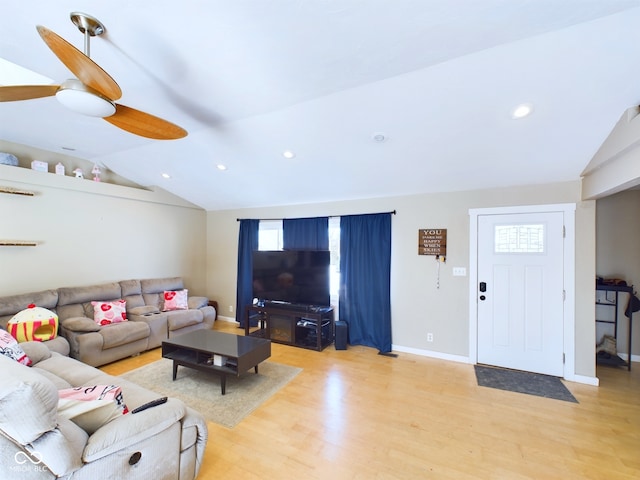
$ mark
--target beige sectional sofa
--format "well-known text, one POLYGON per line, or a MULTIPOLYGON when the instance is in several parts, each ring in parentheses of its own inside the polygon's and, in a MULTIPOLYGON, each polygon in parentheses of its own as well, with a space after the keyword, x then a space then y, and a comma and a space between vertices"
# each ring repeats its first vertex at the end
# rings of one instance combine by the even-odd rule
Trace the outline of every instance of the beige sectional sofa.
POLYGON ((152 279, 136 279, 86 286, 61 288, 0 298, 0 327, 6 328, 9 319, 32 303, 56 312, 59 319, 60 334, 57 338, 44 342, 50 350, 72 357, 92 366, 100 366, 160 346, 163 339, 201 328, 212 328, 216 315, 215 309, 209 305, 206 296, 188 296, 188 309, 182 310, 163 311, 163 291, 184 289, 183 279, 178 277, 152 279), (113 301, 119 299, 125 299, 128 321, 99 326, 94 320, 94 308, 91 301, 113 301))
POLYGON ((0 387, 0 478, 91 480, 102 479, 153 480, 193 480, 198 474, 203 457, 208 435, 206 423, 203 417, 179 400, 171 398, 165 403, 137 413, 130 413, 133 409, 160 396, 156 393, 118 377, 110 376, 95 368, 63 355, 51 351, 40 342, 28 342, 20 344, 33 363, 28 367, 0 354, 0 369, 2 376, 0 387), (88 431, 76 422, 60 415, 58 408, 58 390, 91 385, 116 385, 122 388, 123 399, 130 411, 88 431))

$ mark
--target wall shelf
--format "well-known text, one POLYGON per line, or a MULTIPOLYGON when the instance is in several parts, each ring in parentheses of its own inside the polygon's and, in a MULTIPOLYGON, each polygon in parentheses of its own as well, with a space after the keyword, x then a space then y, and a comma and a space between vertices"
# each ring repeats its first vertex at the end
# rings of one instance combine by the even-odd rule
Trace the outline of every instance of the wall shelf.
POLYGON ((35 194, 34 192, 25 190, 18 189, 10 187, 0 186, 0 193, 1 193, 26 196, 34 196, 35 194))
POLYGON ((37 242, 33 241, 27 241, 7 240, 0 240, 0 246, 14 246, 25 247, 23 246, 33 247, 37 246, 37 242))

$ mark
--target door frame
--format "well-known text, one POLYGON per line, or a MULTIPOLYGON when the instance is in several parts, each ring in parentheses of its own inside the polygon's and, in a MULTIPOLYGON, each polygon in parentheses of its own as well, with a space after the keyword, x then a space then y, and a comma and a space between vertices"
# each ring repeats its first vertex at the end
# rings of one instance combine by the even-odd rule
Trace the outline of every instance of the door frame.
POLYGON ((483 215, 489 215, 562 212, 563 216, 565 234, 563 250, 563 282, 565 294, 565 299, 563 303, 563 351, 564 355, 563 378, 570 379, 575 378, 575 216, 576 204, 571 202, 566 204, 532 205, 469 209, 470 225, 469 240, 469 362, 477 365, 478 355, 478 318, 477 299, 478 271, 477 265, 478 259, 478 216, 483 215))

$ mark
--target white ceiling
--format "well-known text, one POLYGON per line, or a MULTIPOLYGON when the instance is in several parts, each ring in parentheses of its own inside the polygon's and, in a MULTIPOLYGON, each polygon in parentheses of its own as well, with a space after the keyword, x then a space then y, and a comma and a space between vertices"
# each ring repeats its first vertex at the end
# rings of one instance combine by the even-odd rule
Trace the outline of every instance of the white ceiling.
MULTIPOLYGON (((186 138, 174 141, 149 140, 127 133, 100 119, 84 117, 66 110, 53 98, 0 103, 0 139, 67 154, 61 147, 76 148, 72 155, 102 163, 115 172, 145 186, 157 185, 208 210, 314 202, 576 180, 626 108, 640 103, 640 0, 136 0, 32 0, 4 3, 0 20, 0 56, 60 83, 71 75, 40 38, 34 26, 41 23, 83 50, 83 36, 68 18, 71 11, 87 12, 103 22, 108 33, 91 41, 91 57, 122 86, 121 103, 170 120, 190 131, 186 138), (534 104, 534 114, 524 119, 512 121, 509 111, 522 101, 534 104), (381 143, 371 140, 380 131, 388 139, 381 143), (283 150, 295 151, 295 159, 284 159, 283 150), (215 168, 220 162, 229 168, 223 172, 215 168), (165 171, 173 178, 160 178, 165 171)), ((11 84, 0 67, 0 83, 11 84)))

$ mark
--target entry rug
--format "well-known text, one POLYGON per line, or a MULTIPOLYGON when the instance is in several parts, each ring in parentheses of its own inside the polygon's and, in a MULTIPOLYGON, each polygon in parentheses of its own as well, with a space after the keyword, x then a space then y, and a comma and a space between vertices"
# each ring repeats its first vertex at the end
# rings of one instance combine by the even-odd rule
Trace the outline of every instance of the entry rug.
POLYGON ((172 381, 172 361, 168 359, 161 359, 150 364, 124 374, 121 377, 155 392, 162 396, 178 398, 186 404, 199 412, 208 420, 226 427, 232 428, 301 372, 300 368, 267 361, 259 364, 257 376, 252 368, 238 377, 228 376, 226 384, 226 395, 221 395, 220 379, 217 375, 179 366, 176 381, 172 381))
POLYGON ((475 371, 478 385, 493 388, 571 402, 579 403, 562 382, 560 378, 547 375, 500 368, 475 365, 475 371))

